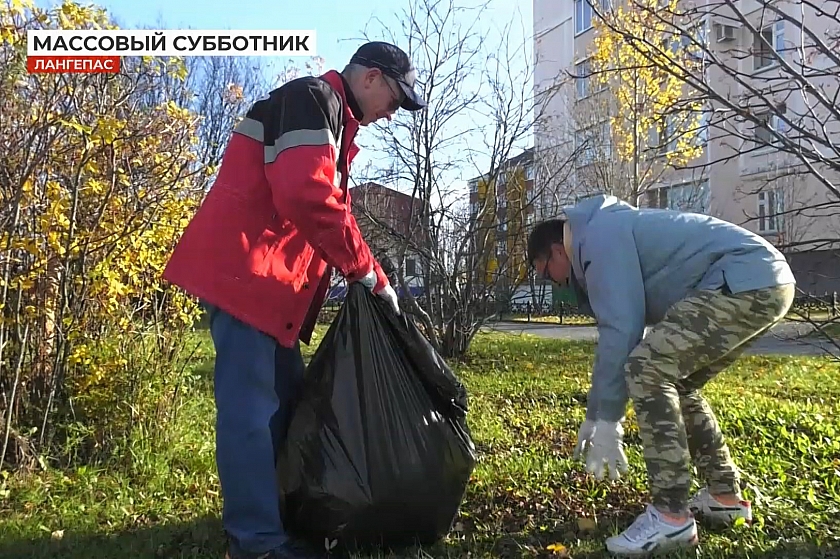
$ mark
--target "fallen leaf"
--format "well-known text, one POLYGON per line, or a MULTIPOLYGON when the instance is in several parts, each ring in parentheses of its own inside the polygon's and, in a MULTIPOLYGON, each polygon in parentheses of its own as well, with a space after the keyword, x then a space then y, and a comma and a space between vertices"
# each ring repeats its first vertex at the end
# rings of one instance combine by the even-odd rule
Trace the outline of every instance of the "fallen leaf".
POLYGON ((554 543, 547 546, 546 549, 552 553, 552 555, 555 555, 559 557, 568 558, 570 557, 568 550, 565 546, 559 543, 554 543))
POLYGON ((597 526, 595 519, 591 518, 581 517, 577 519, 578 530, 581 532, 593 532, 596 530, 597 526))

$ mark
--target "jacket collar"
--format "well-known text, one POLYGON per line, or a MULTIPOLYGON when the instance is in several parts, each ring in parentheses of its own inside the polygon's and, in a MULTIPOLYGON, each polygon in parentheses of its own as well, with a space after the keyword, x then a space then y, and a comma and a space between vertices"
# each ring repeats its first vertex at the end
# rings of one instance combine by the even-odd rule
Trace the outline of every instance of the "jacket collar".
POLYGON ((360 107, 347 82, 341 74, 337 70, 332 70, 319 77, 328 83, 339 95, 343 101, 343 120, 345 124, 354 121, 356 125, 362 119, 362 112, 360 107))
POLYGON ((356 98, 344 76, 339 73, 338 74, 341 81, 345 97, 354 119, 359 121, 363 118, 363 113, 357 99, 356 98))

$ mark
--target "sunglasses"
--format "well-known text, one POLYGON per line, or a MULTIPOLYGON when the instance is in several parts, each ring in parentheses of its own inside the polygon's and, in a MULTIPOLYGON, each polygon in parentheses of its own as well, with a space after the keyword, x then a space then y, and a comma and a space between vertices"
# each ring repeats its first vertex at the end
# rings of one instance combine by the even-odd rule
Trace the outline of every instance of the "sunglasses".
POLYGON ((385 82, 393 95, 393 99, 389 107, 390 110, 394 112, 399 109, 405 100, 406 96, 400 85, 408 86, 403 79, 394 72, 393 69, 379 62, 358 56, 354 59, 367 66, 379 69, 385 82), (397 86, 396 91, 389 81, 392 80, 397 82, 397 86))
POLYGON ((405 100, 405 95, 401 88, 397 85, 397 90, 395 91, 386 75, 383 72, 382 77, 392 94, 392 99, 390 104, 388 108, 391 112, 396 112, 401 106, 405 100))

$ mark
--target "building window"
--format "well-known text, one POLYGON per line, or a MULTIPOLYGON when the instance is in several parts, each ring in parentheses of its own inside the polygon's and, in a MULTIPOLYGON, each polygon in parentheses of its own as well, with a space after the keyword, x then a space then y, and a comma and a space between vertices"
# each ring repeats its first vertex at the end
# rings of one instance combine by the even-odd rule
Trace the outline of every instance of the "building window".
POLYGON ((477 193, 478 189, 478 179, 473 179, 468 182, 469 192, 472 193, 477 193))
POLYGON ((576 94, 578 99, 582 99, 586 97, 590 94, 590 82, 589 75, 591 72, 591 64, 589 60, 585 60, 575 65, 576 85, 576 94))
POLYGON ((526 180, 534 180, 535 176, 535 172, 534 167, 533 165, 530 165, 526 166, 525 171, 526 180))
POLYGON ((609 121, 605 121, 598 125, 594 125, 584 129, 575 131, 576 162, 576 167, 582 167, 596 162, 609 160, 612 152, 611 139, 611 129, 609 121))
POLYGON ((781 190, 770 190, 758 192, 758 206, 759 232, 764 233, 774 233, 781 230, 780 216, 783 212, 783 198, 781 190))
POLYGON ((753 126, 753 140, 757 148, 772 146, 779 143, 779 137, 785 134, 788 128, 787 123, 780 117, 777 112, 767 112, 756 115, 760 123, 753 126))
POLYGON ((599 140, 599 146, 601 151, 601 155, 606 159, 612 158, 611 131, 611 126, 609 121, 606 121, 600 124, 599 131, 600 135, 599 140))
POLYGON ((587 137, 587 130, 577 130, 575 133, 575 145, 577 157, 575 162, 577 167, 587 166, 595 161, 595 154, 592 139, 587 137))
POLYGON ((676 152, 679 133, 675 116, 668 116, 666 119, 666 123, 665 132, 667 140, 666 149, 668 153, 676 152))
POLYGON ((665 115, 659 122, 655 122, 649 130, 648 139, 650 144, 648 149, 660 156, 675 151, 677 147, 677 123, 674 115, 665 115))
POLYGON ((592 21, 592 9, 589 0, 575 0, 575 34, 581 33, 592 26, 591 19, 592 21))
POLYGON ((698 124, 697 139, 698 145, 704 147, 708 145, 710 128, 711 111, 707 109, 701 110, 700 120, 698 124))
POLYGON ((609 159, 610 155, 610 122, 604 122, 599 125, 595 125, 579 130, 575 131, 575 151, 577 155, 575 159, 575 166, 579 168, 592 164, 600 160, 609 159))
MULTIPOLYGON (((580 34, 592 28, 592 21, 595 13, 592 7, 592 2, 598 0, 575 0, 575 34, 580 34)), ((609 11, 611 8, 611 0, 600 0, 599 4, 601 11, 609 11)))
POLYGON ((710 187, 708 179, 684 183, 647 190, 648 207, 696 213, 708 214, 710 207, 710 187))
POLYGON ((417 271, 416 260, 409 258, 411 259, 406 259, 405 264, 405 276, 417 276, 417 271))
POLYGON ((784 49, 784 21, 782 20, 765 27, 753 37, 753 55, 754 69, 759 70, 773 66, 776 61, 776 56, 782 54, 784 49))
POLYGON ((501 257, 505 255, 506 253, 506 249, 505 242, 501 241, 497 241, 496 246, 496 255, 497 257, 501 257))
POLYGON ((756 116, 760 123, 755 125, 753 129, 753 139, 755 144, 759 146, 763 146, 774 143, 775 137, 772 130, 772 114, 768 112, 756 116))

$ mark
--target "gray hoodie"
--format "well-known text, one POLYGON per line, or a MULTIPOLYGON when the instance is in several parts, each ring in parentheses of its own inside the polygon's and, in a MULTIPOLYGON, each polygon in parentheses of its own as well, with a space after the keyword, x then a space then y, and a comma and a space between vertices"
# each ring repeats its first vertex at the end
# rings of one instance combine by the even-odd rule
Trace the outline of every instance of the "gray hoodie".
POLYGON ((599 195, 585 200, 565 210, 571 235, 572 284, 584 306, 591 310, 597 321, 599 334, 587 412, 587 418, 617 421, 624 415, 628 399, 624 370, 626 358, 643 337, 645 326, 659 322, 670 307, 694 289, 717 289, 726 286, 734 293, 793 283, 795 279, 784 256, 765 239, 736 225, 705 215, 657 209, 638 209, 612 196, 599 195))

